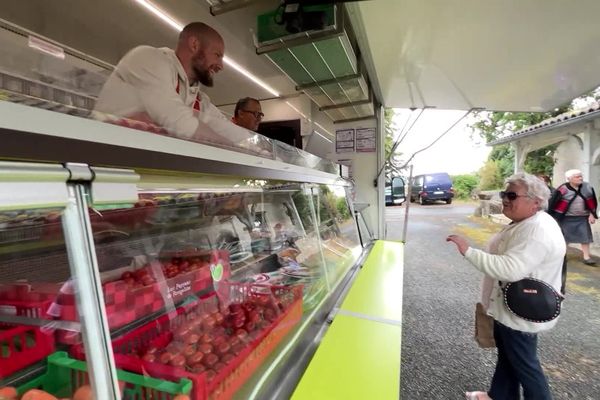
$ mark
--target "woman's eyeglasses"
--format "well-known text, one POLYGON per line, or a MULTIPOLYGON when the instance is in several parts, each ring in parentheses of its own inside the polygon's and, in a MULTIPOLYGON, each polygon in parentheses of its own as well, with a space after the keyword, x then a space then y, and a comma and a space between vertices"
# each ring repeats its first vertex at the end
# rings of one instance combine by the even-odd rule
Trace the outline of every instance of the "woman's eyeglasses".
POLYGON ((263 113, 259 111, 239 110, 245 112, 252 114, 256 119, 262 119, 264 117, 264 113, 263 113))
POLYGON ((519 197, 530 197, 526 195, 520 195, 515 192, 507 191, 501 191, 499 194, 501 199, 508 199, 509 201, 513 201, 517 199, 519 197))

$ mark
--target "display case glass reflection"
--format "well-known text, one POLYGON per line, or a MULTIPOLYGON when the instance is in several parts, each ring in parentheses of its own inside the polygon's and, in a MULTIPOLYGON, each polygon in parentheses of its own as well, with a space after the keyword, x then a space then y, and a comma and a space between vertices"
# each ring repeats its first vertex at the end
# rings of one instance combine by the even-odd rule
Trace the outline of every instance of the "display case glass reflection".
MULTIPOLYGON (((0 386, 19 386, 25 389, 34 378, 44 386, 50 378, 44 375, 49 360, 63 360, 67 356, 60 350, 68 350, 72 344, 82 342, 80 316, 77 305, 78 280, 72 274, 66 249, 62 223, 63 208, 0 211, 0 386)), ((55 378, 55 386, 64 397, 72 395, 70 381, 55 378)))

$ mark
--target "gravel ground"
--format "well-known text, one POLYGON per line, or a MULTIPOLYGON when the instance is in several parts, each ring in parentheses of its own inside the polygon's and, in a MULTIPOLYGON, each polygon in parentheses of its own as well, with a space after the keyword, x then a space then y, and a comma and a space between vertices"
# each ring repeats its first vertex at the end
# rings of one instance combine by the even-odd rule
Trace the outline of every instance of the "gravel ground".
MULTIPOLYGON (((405 258, 403 331, 402 344, 401 395, 402 400, 425 399, 463 399, 466 390, 486 390, 489 385, 496 359, 495 350, 478 348, 473 338, 474 303, 479 299, 480 274, 467 263, 451 244, 444 242, 449 233, 458 233, 469 236, 474 246, 481 247, 497 227, 492 226, 479 219, 469 218, 475 206, 465 205, 437 205, 422 206, 411 204, 405 258)), ((600 400, 600 268, 586 266, 579 262, 580 253, 571 251, 568 276, 567 295, 561 318, 555 329, 540 335, 539 354, 548 377, 555 400, 570 399, 600 400)), ((387 207, 388 239, 401 239, 402 225, 405 211, 404 207, 387 207)))

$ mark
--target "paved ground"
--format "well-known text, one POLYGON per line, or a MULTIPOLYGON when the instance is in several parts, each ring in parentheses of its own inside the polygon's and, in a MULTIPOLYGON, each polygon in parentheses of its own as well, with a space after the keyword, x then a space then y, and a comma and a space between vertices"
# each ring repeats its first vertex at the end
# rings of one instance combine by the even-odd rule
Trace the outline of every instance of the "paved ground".
MULTIPOLYGON (((485 390, 489 384, 495 363, 495 350, 479 349, 472 338, 474 305, 478 300, 481 275, 464 260, 451 244, 444 242, 449 233, 459 233, 470 237, 474 246, 481 247, 499 227, 479 218, 469 217, 475 206, 460 204, 446 205, 441 203, 424 206, 411 204, 410 209, 405 262, 403 335, 402 349, 401 396, 402 400, 425 399, 463 399, 465 390, 485 390)), ((581 254, 571 251, 567 287, 567 297, 561 318, 556 328, 540 336, 539 351, 543 366, 549 378, 555 400, 570 399, 600 400, 600 268, 586 266, 577 261, 581 254)), ((389 239, 401 239, 405 207, 387 207, 387 230, 389 239)))

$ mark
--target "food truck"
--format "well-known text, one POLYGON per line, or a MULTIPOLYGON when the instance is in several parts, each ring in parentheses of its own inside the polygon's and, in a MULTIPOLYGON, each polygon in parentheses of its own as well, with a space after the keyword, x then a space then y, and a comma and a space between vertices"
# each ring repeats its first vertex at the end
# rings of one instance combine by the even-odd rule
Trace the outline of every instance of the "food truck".
POLYGON ((142 399, 317 398, 399 398, 400 389, 403 243, 385 241, 384 107, 523 111, 548 111, 599 85, 595 19, 600 7, 595 0, 582 0, 575 6, 562 1, 461 1, 373 0, 369 1, 211 0, 59 1, 4 1, 0 15, 0 395, 6 398, 142 399), (257 132, 247 132, 247 139, 227 145, 182 139, 158 124, 94 110, 98 95, 121 58, 135 46, 174 47, 181 29, 191 21, 202 21, 218 31, 225 43, 224 69, 214 76, 214 86, 201 89, 229 120, 240 97, 258 98, 265 116, 257 132))

